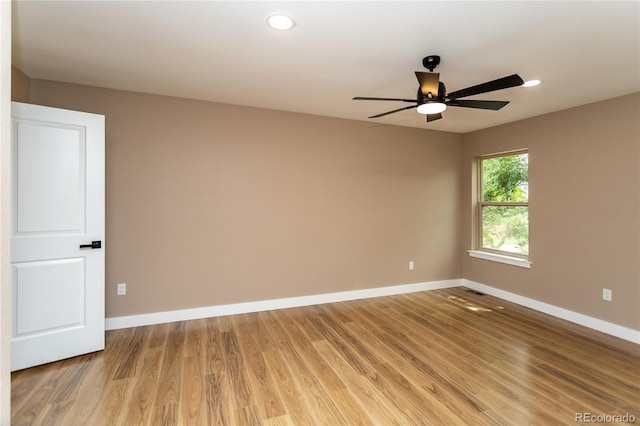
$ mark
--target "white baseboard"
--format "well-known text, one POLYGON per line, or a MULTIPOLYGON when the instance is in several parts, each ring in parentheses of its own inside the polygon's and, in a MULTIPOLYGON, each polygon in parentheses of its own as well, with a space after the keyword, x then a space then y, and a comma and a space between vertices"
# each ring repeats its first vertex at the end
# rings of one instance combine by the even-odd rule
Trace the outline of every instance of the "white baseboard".
POLYGON ((110 330, 180 321, 263 311, 289 308, 361 299, 447 288, 464 285, 461 279, 428 282, 366 289, 324 294, 258 301, 196 308, 109 318, 105 318, 105 330, 110 330))
POLYGON ((466 279, 461 279, 462 285, 471 289, 479 291, 544 313, 608 334, 640 345, 640 331, 615 324, 562 308, 489 286, 466 279))
POLYGON ((180 321, 281 309, 361 299, 463 286, 478 291, 581 325, 640 345, 640 331, 625 327, 512 293, 466 279, 451 279, 453 280, 436 281, 349 291, 306 296, 276 299, 187 309, 109 318, 105 320, 105 330, 110 330, 180 321))

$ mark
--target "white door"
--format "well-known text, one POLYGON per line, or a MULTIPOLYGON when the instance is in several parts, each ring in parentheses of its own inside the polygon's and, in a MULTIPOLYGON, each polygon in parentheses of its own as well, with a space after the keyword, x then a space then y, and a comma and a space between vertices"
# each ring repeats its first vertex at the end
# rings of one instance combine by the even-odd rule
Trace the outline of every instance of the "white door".
POLYGON ((11 349, 11 367, 12 371, 104 349, 104 116, 14 102, 12 106, 12 233, 11 244, 13 315, 11 349))

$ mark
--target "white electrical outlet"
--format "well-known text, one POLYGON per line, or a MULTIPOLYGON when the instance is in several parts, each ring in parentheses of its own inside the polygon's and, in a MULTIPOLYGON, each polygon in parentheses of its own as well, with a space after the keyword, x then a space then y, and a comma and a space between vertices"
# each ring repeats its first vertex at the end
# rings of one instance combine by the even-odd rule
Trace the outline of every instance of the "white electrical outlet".
POLYGON ((126 283, 118 283, 117 286, 117 295, 122 296, 122 295, 126 295, 126 283))
POLYGON ((409 261, 408 265, 408 269, 410 270, 414 270, 414 261, 409 261))
POLYGON ((610 289, 603 288, 602 292, 602 296, 603 300, 608 301, 612 301, 612 290, 610 289))

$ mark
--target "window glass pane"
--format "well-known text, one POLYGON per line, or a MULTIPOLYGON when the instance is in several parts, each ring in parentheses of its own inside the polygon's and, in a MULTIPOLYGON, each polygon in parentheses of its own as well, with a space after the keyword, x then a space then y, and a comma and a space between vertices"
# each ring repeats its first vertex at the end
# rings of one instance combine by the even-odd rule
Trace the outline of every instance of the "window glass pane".
POLYGON ((482 200, 492 202, 528 202, 528 152, 516 155, 511 155, 485 159, 482 160, 482 200))
POLYGON ((482 206, 482 247, 508 252, 520 254, 528 254, 528 206, 482 206))

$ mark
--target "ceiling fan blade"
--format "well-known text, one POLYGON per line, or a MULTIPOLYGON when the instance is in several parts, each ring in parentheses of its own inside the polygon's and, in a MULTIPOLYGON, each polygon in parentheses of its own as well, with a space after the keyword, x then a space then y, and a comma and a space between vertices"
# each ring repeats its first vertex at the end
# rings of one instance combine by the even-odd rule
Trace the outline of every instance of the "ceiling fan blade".
POLYGON ((429 97, 429 93, 431 93, 433 98, 438 98, 439 82, 439 73, 415 72, 417 78, 420 84, 420 90, 423 95, 429 97))
POLYGON ((522 78, 516 74, 495 80, 470 87, 449 93, 445 96, 450 99, 455 99, 503 89, 522 85, 524 82, 522 78))
POLYGON ((365 100, 386 101, 394 101, 409 102, 414 103, 417 101, 414 99, 407 99, 391 98, 387 98, 367 97, 355 97, 351 100, 365 100))
POLYGON ((442 114, 440 113, 436 113, 438 114, 427 114, 427 122, 429 122, 437 120, 442 118, 442 114))
POLYGON ((418 104, 406 107, 405 107, 390 111, 379 114, 369 117, 368 116, 369 119, 373 118, 377 118, 391 114, 397 112, 409 109, 415 108, 418 106, 416 105, 418 104))
POLYGON ((456 99, 446 102, 446 106, 458 107, 471 108, 491 110, 498 110, 505 106, 510 102, 506 101, 498 101, 476 100, 461 100, 456 99))

